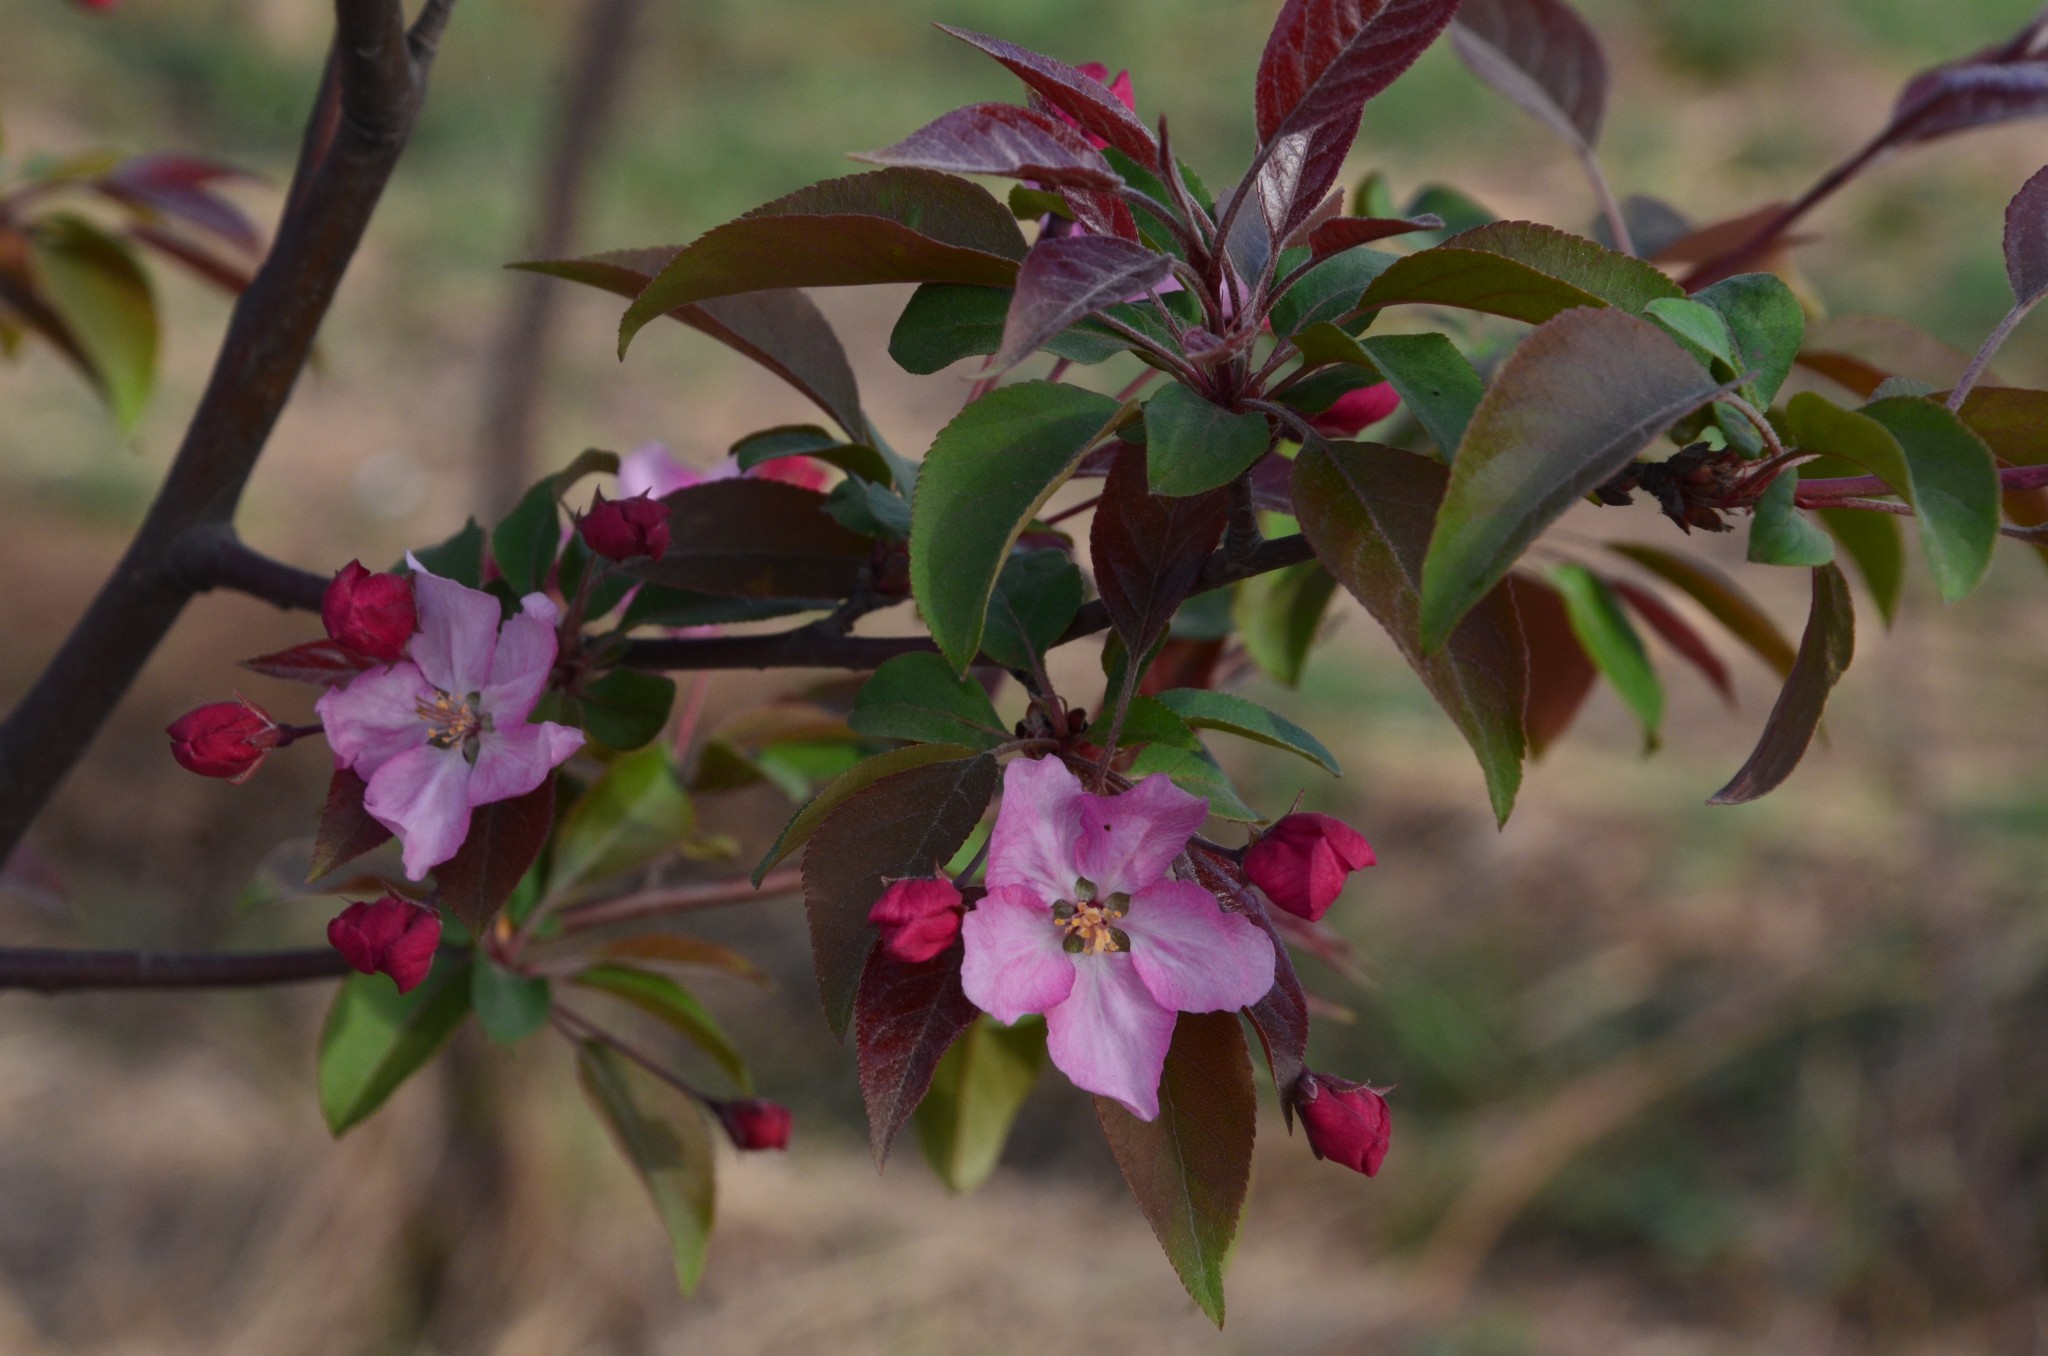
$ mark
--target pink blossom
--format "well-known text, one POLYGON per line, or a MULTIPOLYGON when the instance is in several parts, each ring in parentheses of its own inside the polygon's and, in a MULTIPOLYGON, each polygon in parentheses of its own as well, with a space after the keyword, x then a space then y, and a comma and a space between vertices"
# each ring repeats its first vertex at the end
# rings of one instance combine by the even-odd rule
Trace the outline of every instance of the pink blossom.
POLYGON ((826 479, 825 469, 809 457, 786 457, 763 463, 749 472, 742 472, 734 456, 728 455, 708 469, 702 471, 678 460, 662 442, 647 443, 622 457, 618 478, 618 495, 622 500, 645 494, 659 500, 690 486, 745 476, 760 479, 779 480, 811 490, 823 490, 826 479))
POLYGON ((1115 1099, 1147 1121, 1158 1115, 1158 1086, 1178 1012, 1232 1011, 1255 1002, 1272 987, 1275 965, 1272 942, 1250 919, 1224 912, 1209 891, 1166 874, 1206 816, 1207 804, 1160 776, 1148 777, 1120 796, 1090 795, 1061 761, 1019 760, 1009 766, 989 852, 988 895, 964 920, 963 988, 968 999, 1006 1024, 1038 1011, 1047 1015, 1049 1055, 1078 1087, 1115 1099))
POLYGON ((419 627, 400 662, 363 672, 316 703, 339 766, 350 768, 366 780, 365 810, 400 838, 406 874, 415 880, 456 854, 467 835, 474 807, 530 793, 584 742, 583 732, 553 723, 527 723, 546 686, 557 654, 557 607, 540 592, 525 596, 521 613, 502 623, 496 598, 426 572, 413 562, 419 627))

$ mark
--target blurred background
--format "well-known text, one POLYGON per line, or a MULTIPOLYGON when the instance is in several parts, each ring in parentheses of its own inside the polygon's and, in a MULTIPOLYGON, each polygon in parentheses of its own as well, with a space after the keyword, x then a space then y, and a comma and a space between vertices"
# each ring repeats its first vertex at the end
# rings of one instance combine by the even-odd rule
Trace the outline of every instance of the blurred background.
MULTIPOLYGON (((324 992, 0 999, 0 1352, 237 1356, 842 1352, 1409 1353, 2006 1353, 2034 1351, 2048 1179, 2047 739, 2033 715, 2048 684, 2041 560, 2010 547, 1979 596, 1944 611, 1917 573, 1895 629, 1868 615, 1821 747, 1780 794, 1741 810, 1703 805, 1743 758, 1774 696, 1769 674, 1738 654, 1739 710, 1668 662, 1674 718, 1655 758, 1609 693, 1530 777, 1514 821, 1496 833, 1473 759, 1371 621, 1347 603, 1298 696, 1256 690, 1322 735, 1347 766, 1341 783, 1226 749, 1254 804, 1293 797, 1361 825, 1381 854, 1329 918, 1358 951, 1355 976, 1307 964, 1311 985, 1354 1018, 1320 1022, 1313 1064, 1396 1086, 1394 1152, 1376 1181, 1316 1163, 1269 1108, 1221 1334, 1188 1304, 1100 1144, 1086 1100, 1054 1076, 1036 1092, 997 1178, 976 1197, 948 1199, 907 1144, 881 1179, 868 1159, 852 1058, 824 1030, 791 900, 692 918, 691 931, 751 949, 778 982, 703 988, 799 1126, 791 1152, 723 1163, 719 1230, 700 1295, 680 1301, 652 1212, 580 1103, 559 1041, 504 1051, 465 1031, 447 1058, 339 1145, 321 1127, 310 1072, 324 992)), ((531 321, 503 264, 538 248, 555 116, 575 41, 605 0, 466 0, 444 45, 427 111, 245 504, 253 544, 317 571, 438 540, 506 495, 505 365, 531 321)), ((941 19, 1133 73, 1142 111, 1171 110, 1177 141, 1214 185, 1250 151, 1250 78, 1274 8, 1267 0, 701 0, 641 6, 605 80, 617 113, 590 162, 579 248, 672 243, 822 176, 964 101, 1016 97, 1002 70, 928 27, 941 19)), ((327 769, 317 751, 282 755, 248 788, 191 779, 166 756, 162 725, 233 686, 299 720, 305 696, 230 666, 306 636, 305 620, 229 596, 199 599, 38 826, 32 870, 0 892, 0 936, 15 944, 193 947, 313 944, 326 903, 246 904, 280 844, 309 834, 327 769)), ((1606 151, 1613 180, 1710 220, 1795 191, 1875 129, 1905 75, 2009 35, 2035 0, 1584 0, 1618 70, 1606 151)), ((0 117, 8 153, 175 149, 222 156, 268 176, 237 195, 263 221, 273 216, 328 38, 327 9, 312 0, 131 0, 101 16, 52 0, 0 0, 0 117)), ((0 697, 15 699, 108 570, 174 450, 227 314, 219 296, 159 269, 168 328, 158 397, 131 439, 47 348, 0 367, 0 697)), ((1818 213, 1802 265, 1827 310, 1906 317, 1968 351, 2009 305, 1998 249, 2004 201, 2048 156, 2048 124, 2032 122, 1900 156, 1818 213)), ((679 326, 612 357, 616 301, 565 287, 525 425, 536 468, 657 438, 704 464, 750 430, 811 415, 769 377, 679 326)), ((1592 208, 1569 157, 1438 49, 1371 109, 1353 161, 1409 191, 1445 180, 1504 214, 1587 228, 1592 208)), ((966 396, 960 376, 906 377, 880 349, 902 290, 820 296, 851 348, 871 412, 899 448, 919 450, 966 396)), ((765 788, 707 811, 750 862, 789 808, 765 788)), ((811 678, 716 676, 711 719, 811 678)), ((1796 634, 1804 580, 1754 568, 1743 576, 1796 634)), ((2048 379, 2048 322, 2036 322, 2000 363, 2012 380, 2048 379)), ((1600 516, 1599 533, 1671 544, 1648 507, 1600 516)))

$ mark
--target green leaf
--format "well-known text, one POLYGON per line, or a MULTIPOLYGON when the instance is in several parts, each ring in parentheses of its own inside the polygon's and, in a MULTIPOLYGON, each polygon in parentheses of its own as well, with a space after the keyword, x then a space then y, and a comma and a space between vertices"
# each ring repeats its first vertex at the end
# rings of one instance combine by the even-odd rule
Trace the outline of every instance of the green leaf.
POLYGON ((606 964, 588 968, 572 976, 571 983, 610 995, 657 1019, 705 1052, 727 1073, 743 1094, 752 1094, 752 1079, 742 1056, 717 1021, 690 992, 665 975, 624 965, 606 964))
POLYGON ((1902 530, 1896 517, 1880 513, 1843 509, 1823 510, 1816 515, 1840 548, 1854 561, 1887 627, 1894 623, 1905 576, 1905 552, 1902 530))
POLYGON ((1333 322, 1354 310, 1367 287, 1399 261, 1399 256, 1364 248, 1354 248, 1331 256, 1310 269, 1274 302, 1270 313, 1272 333, 1285 338, 1306 327, 1324 322, 1333 322))
POLYGON ((1145 1216, 1192 1298, 1219 1327, 1224 1321, 1223 1272, 1249 1185, 1256 1120, 1256 1101, 1250 1055, 1236 1013, 1182 1013, 1178 1019, 1161 1080, 1159 1117, 1149 1122, 1138 1119, 1117 1102, 1097 1096, 1096 1109, 1108 1143, 1145 1216))
POLYGON ((1814 569, 1810 615, 1797 658, 1752 756, 1732 781, 1712 798, 1711 805, 1741 804, 1760 798, 1784 782, 1801 761, 1821 718, 1829 694, 1854 657, 1854 609, 1846 581, 1838 568, 1831 565, 1814 569))
POLYGON ((1355 211, 1355 215, 1416 217, 1426 215, 1436 215, 1446 223, 1438 238, 1447 238, 1472 229, 1492 224, 1500 220, 1493 211, 1463 191, 1445 184, 1424 184, 1411 198, 1406 207, 1395 210, 1390 196, 1372 199, 1380 205, 1370 211, 1363 205, 1367 197, 1361 184, 1361 204, 1355 211))
POLYGON ((64 323, 123 433, 133 431, 154 386, 159 330, 157 310, 150 283, 128 246, 82 217, 60 211, 38 219, 29 232, 30 266, 39 296, 64 323))
POLYGON ((540 589, 554 560, 562 536, 553 476, 533 484, 510 514, 494 528, 491 537, 491 555, 507 584, 520 596, 540 589))
POLYGON ((494 1042, 510 1045, 522 1041, 546 1025, 551 1005, 550 985, 545 977, 521 975, 481 955, 470 965, 471 987, 470 1000, 483 1030, 494 1042))
POLYGON ((711 230, 675 255, 638 296, 621 321, 619 353, 646 324, 677 307, 728 295, 770 289, 904 282, 942 282, 1007 287, 1028 247, 1009 210, 983 189, 957 176, 910 168, 893 168, 816 183, 711 230))
MULTIPOLYGON (((1136 696, 1129 703, 1119 735, 1119 746, 1127 748, 1156 743, 1195 753, 1202 752, 1201 742, 1187 721, 1153 697, 1136 696)), ((1085 734, 1088 739, 1099 744, 1106 744, 1111 718, 1105 711, 1085 734)))
POLYGON ((957 677, 941 656, 927 651, 895 656, 878 668, 859 693, 847 722, 854 731, 873 737, 964 746, 980 750, 994 748, 1011 738, 983 687, 973 679, 957 677))
POLYGON ((471 986, 468 963, 440 963, 420 986, 401 996, 387 976, 354 974, 340 984, 320 1039, 317 1082, 322 1110, 332 1133, 339 1136, 374 1113, 403 1082, 434 1055, 470 1010, 471 986))
POLYGON ((642 868, 683 843, 695 828, 694 806, 680 782, 667 747, 657 744, 615 759, 568 811, 557 828, 546 893, 552 896, 585 882, 642 868))
POLYGON ((1264 707, 1232 693, 1203 689, 1176 689, 1158 694, 1157 701, 1183 718, 1191 728, 1219 730, 1297 754, 1335 775, 1342 775, 1336 761, 1324 745, 1309 732, 1264 707))
POLYGON ((1403 303, 1458 307, 1540 324, 1571 308, 1613 306, 1638 313, 1657 298, 1682 298, 1685 292, 1654 266, 1551 227, 1523 222, 1502 222, 1466 231, 1441 245, 1402 258, 1373 281, 1358 302, 1359 309, 1372 310, 1403 303))
POLYGON ((1527 546, 1579 499, 1623 469, 1665 428, 1726 390, 1656 326, 1619 311, 1578 311, 1559 316, 1538 329, 1508 358, 1469 426, 1456 456, 1423 569, 1420 639, 1425 654, 1437 651, 1466 611, 1495 587, 1527 546))
POLYGON ((738 467, 743 472, 774 461, 794 457, 808 457, 840 469, 849 475, 882 487, 894 484, 893 471, 884 455, 874 447, 863 444, 841 442, 817 426, 795 425, 762 430, 739 441, 730 448, 738 467))
POLYGON ((1646 747, 1657 747, 1666 698, 1642 640, 1611 589, 1598 577, 1577 563, 1555 566, 1549 576, 1563 597, 1573 631, 1599 670, 1616 689, 1644 727, 1646 747))
POLYGON ((439 544, 412 552, 412 557, 428 572, 472 588, 481 588, 486 537, 483 529, 472 516, 460 531, 439 544))
POLYGON ((989 602, 981 652, 1008 670, 1032 672, 1073 621, 1083 601, 1085 588, 1079 568, 1062 550, 1049 548, 1013 553, 1003 567, 989 602))
POLYGON ((1119 413, 1120 406, 1106 396, 1051 382, 1027 382, 1001 388, 968 406, 938 434, 924 462, 914 503, 910 554, 912 588, 934 640, 958 673, 964 673, 979 651, 989 598, 1017 537, 1119 413))
POLYGON ((1359 344, 1435 443, 1447 465, 1453 457, 1486 391, 1478 373, 1445 335, 1434 333, 1369 337, 1359 344))
POLYGON ((957 1039, 938 1065, 927 1094, 913 1116, 921 1150, 944 1186, 957 1193, 969 1193, 984 1183, 996 1167, 1017 1114, 1039 1078, 1046 1061, 1044 1019, 1032 1015, 1007 1028, 984 1014, 957 1039))
POLYGON ((1179 498, 1204 493, 1230 483, 1262 457, 1271 445, 1272 435, 1266 416, 1256 412, 1234 413, 1220 408, 1186 386, 1170 383, 1144 405, 1148 479, 1153 493, 1179 498))
POLYGON ((594 1042, 586 1042, 578 1048, 578 1080, 595 1112, 646 1187, 669 1238, 679 1285, 685 1297, 693 1292, 702 1274, 715 1212, 715 1164, 711 1131, 700 1108, 631 1069, 617 1053, 594 1042), (670 1105, 666 1117, 646 1109, 657 1095, 670 1105))
POLYGON ((1718 312, 1732 336, 1739 359, 1737 371, 1757 374, 1755 380, 1743 388, 1747 399, 1758 408, 1769 408, 1791 371, 1805 336, 1805 310, 1788 285, 1773 274, 1760 273, 1734 276, 1701 291, 1693 298, 1718 312))
POLYGON ((1166 775, 1176 786, 1207 801, 1210 813, 1221 818, 1244 823, 1263 822, 1267 817, 1246 804, 1222 768, 1204 748, 1186 749, 1167 742, 1152 742, 1132 762, 1129 775, 1134 779, 1156 774, 1166 775))
POLYGON ((1241 582, 1235 590, 1232 614, 1237 632, 1249 656, 1265 674, 1289 688, 1299 685, 1308 654, 1319 634, 1327 606, 1336 589, 1336 580, 1318 563, 1312 561, 1241 582))
POLYGON ((1720 362, 1731 376, 1745 376, 1735 351, 1734 340, 1719 312, 1704 303, 1688 298, 1666 298, 1651 301, 1643 310, 1644 316, 1705 360, 1710 359, 1720 362))
POLYGON ((620 751, 640 748, 661 733, 672 708, 676 689, 674 681, 657 674, 620 667, 578 687, 563 703, 564 719, 586 731, 596 742, 620 751))
POLYGON ((1372 445, 1328 444, 1316 439, 1304 448, 1294 467, 1293 494, 1303 529, 1321 562, 1378 620, 1471 745, 1482 767, 1497 818, 1505 823, 1520 785, 1526 746, 1524 718, 1528 680, 1528 658, 1513 600, 1499 589, 1468 613, 1442 650, 1426 655, 1419 641, 1420 587, 1425 550, 1450 476, 1443 466, 1424 457, 1372 445))
POLYGON ((878 540, 900 542, 908 539, 912 527, 911 506, 904 497, 880 484, 857 478, 850 478, 833 489, 823 505, 823 511, 845 528, 878 540))
POLYGON ((1708 566, 1650 545, 1609 541, 1607 547, 1684 592, 1782 676, 1789 674, 1797 652, 1769 615, 1732 580, 1708 566))
POLYGON ((758 887, 767 872, 805 843, 832 812, 859 791, 889 776, 938 762, 962 760, 973 756, 975 750, 962 746, 935 744, 914 744, 868 758, 829 784, 797 811, 755 869, 751 878, 758 887))
MULTIPOLYGON (((933 374, 964 358, 994 355, 1000 348, 1012 289, 932 283, 917 288, 892 331, 889 343, 890 356, 906 371, 920 375, 933 374)), ((1128 345, 1122 338, 1084 323, 1062 333, 1044 345, 1045 351, 1086 366, 1102 362, 1124 351, 1128 345)))
POLYGON ((1899 442, 1910 472, 1912 494, 1922 545, 1943 601, 1954 603, 1971 594, 1987 572, 1998 536, 2002 487, 1995 458, 1984 440, 1941 404, 1922 397, 1895 397, 1868 404, 1862 412, 1889 430, 1899 442))
POLYGON ((1777 477, 1755 504, 1746 557, 1752 563, 1794 567, 1816 567, 1832 563, 1835 550, 1830 536, 1794 505, 1797 475, 1789 473, 1777 477))

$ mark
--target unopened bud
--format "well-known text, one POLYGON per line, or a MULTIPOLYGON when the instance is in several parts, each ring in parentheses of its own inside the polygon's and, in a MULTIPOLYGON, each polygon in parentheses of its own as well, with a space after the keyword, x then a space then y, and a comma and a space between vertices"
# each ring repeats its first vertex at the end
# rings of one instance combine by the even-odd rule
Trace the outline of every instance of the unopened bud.
POLYGON ((407 993, 425 979, 431 969, 441 932, 441 922, 435 911, 395 895, 387 895, 373 902, 354 902, 328 925, 329 942, 355 970, 368 974, 384 973, 391 977, 400 993, 407 993))
POLYGON ((786 1106, 764 1099, 742 1099, 713 1103, 712 1107, 736 1148, 745 1151, 786 1149, 793 1125, 793 1115, 786 1106))
POLYGON ((912 964, 929 961, 951 947, 960 934, 964 898, 952 882, 942 877, 927 879, 901 879, 890 883, 879 901, 870 909, 869 920, 881 933, 881 950, 893 959, 912 964))
POLYGON ((1319 920, 1342 891, 1350 873, 1375 864, 1377 858, 1367 840, 1344 822, 1323 814, 1304 813, 1285 816, 1246 850, 1244 862, 1246 877, 1263 891, 1276 906, 1311 921, 1319 920))
POLYGON ((665 554, 670 543, 668 505, 645 495, 608 502, 599 491, 591 509, 581 520, 578 530, 584 542, 595 554, 617 562, 646 556, 658 559, 665 554))
POLYGON ((1391 415, 1401 404, 1400 398, 1390 383, 1382 382, 1346 393, 1321 413, 1310 417, 1309 421, 1316 431, 1327 437, 1347 439, 1391 415))
POLYGON ((418 623, 412 581, 394 573, 372 573, 358 561, 351 561, 335 578, 323 597, 322 620, 331 639, 350 651, 387 663, 400 659, 418 623))
POLYGON ((285 732, 265 711, 244 699, 212 704, 193 709, 167 728, 175 759, 190 772, 239 784, 252 775, 271 750, 286 740, 285 732))
POLYGON ((1365 1085, 1311 1073, 1303 1076, 1296 1106, 1312 1151, 1320 1159, 1329 1159, 1370 1177, 1378 1173, 1390 1145, 1391 1121, 1389 1108, 1381 1092, 1365 1085))

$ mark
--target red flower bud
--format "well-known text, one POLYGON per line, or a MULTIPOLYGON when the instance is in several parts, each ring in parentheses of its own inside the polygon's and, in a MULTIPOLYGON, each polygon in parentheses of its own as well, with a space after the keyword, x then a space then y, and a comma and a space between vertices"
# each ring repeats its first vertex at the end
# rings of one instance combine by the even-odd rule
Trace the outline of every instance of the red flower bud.
POLYGON ((1344 822, 1323 814, 1307 813, 1285 816, 1247 849, 1244 862, 1246 876, 1278 907, 1311 921, 1319 920, 1342 891, 1349 873, 1376 864, 1376 856, 1367 840, 1344 822))
POLYGON ((667 505, 646 495, 615 501, 607 501, 599 490, 588 514, 581 519, 579 530, 585 544, 596 554, 616 562, 645 556, 659 559, 665 554, 670 542, 667 505))
POLYGON ((745 1151, 787 1148, 794 1117, 786 1106, 763 1099, 744 1099, 713 1103, 712 1107, 736 1148, 745 1151))
POLYGON ((209 704, 192 710, 167 727, 176 760, 189 771, 203 776, 223 778, 237 785, 246 780, 274 748, 286 740, 284 730, 262 709, 239 697, 235 701, 209 704))
POLYGON ((380 661, 393 662, 401 658, 418 622, 411 580, 394 573, 371 573, 358 561, 353 561, 336 575, 323 597, 322 618, 330 639, 348 650, 380 661))
POLYGON ((385 973, 391 977, 400 993, 408 992, 424 980, 430 971, 441 933, 441 920, 432 910, 395 895, 387 895, 373 902, 354 902, 328 925, 328 940, 353 968, 365 974, 385 973))
POLYGON ((1382 382, 1346 393, 1322 413, 1310 417, 1309 421, 1318 433, 1335 438, 1351 438, 1367 427, 1389 417, 1402 403, 1390 383, 1382 382))
POLYGON ((1332 1160, 1370 1177, 1377 1174, 1388 1151, 1391 1131, 1390 1111, 1381 1092, 1365 1085, 1311 1073, 1303 1076, 1296 1106, 1311 1148, 1317 1158, 1332 1160))
POLYGON ((882 952, 894 959, 911 964, 929 961, 950 947, 961 933, 962 895, 948 879, 929 879, 900 879, 891 883, 869 913, 869 921, 880 930, 882 952))

